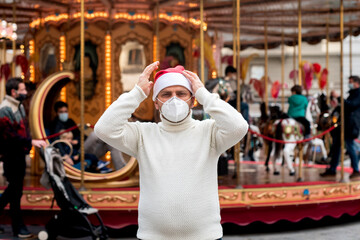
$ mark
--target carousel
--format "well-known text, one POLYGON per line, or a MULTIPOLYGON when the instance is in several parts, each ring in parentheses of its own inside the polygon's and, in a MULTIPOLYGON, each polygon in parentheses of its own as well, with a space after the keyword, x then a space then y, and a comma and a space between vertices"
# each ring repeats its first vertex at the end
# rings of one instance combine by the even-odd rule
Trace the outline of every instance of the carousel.
MULTIPOLYGON (((51 122, 56 117, 55 102, 62 101, 68 104, 69 115, 78 125, 64 131, 80 130, 80 146, 86 145, 86 140, 93 132, 93 127, 101 115, 120 94, 132 90, 145 66, 155 61, 160 61, 160 68, 172 67, 179 64, 197 73, 206 86, 211 86, 214 81, 220 85, 227 64, 236 68, 236 109, 242 111, 242 102, 251 103, 251 91, 257 104, 263 103, 265 113, 270 114, 271 102, 279 101, 284 111, 286 84, 299 84, 308 92, 324 93, 325 104, 329 104, 329 82, 337 81, 341 94, 345 93, 343 75, 343 40, 347 36, 359 35, 360 5, 357 1, 343 0, 290 0, 286 1, 224 0, 154 0, 150 1, 136 0, 131 1, 115 0, 48 1, 36 0, 24 1, 14 0, 1 4, 2 20, 0 28, 2 50, 1 54, 0 97, 4 97, 6 80, 13 76, 21 76, 25 81, 29 89, 30 98, 26 103, 32 137, 52 143, 61 133, 51 133, 51 122), (329 67, 329 48, 323 57, 326 63, 322 65, 302 58, 302 43, 317 44, 322 41, 340 43, 340 65, 337 70, 329 67), (278 48, 281 52, 275 69, 281 73, 281 80, 270 82, 268 50, 278 48), (249 77, 249 65, 261 58, 265 73, 257 79, 249 77), (289 72, 285 73, 285 47, 295 49, 290 58, 294 63, 289 72), (264 51, 261 57, 257 54, 242 55, 249 48, 264 51), (225 56, 223 48, 231 49, 231 53, 225 56)), ((290 121, 282 121, 283 132, 280 138, 272 132, 276 119, 268 119, 259 127, 261 120, 252 122, 246 141, 236 144, 233 158, 226 159, 225 170, 219 164, 219 193, 222 221, 243 225, 258 221, 270 224, 280 220, 299 221, 305 218, 320 219, 326 216, 339 217, 345 214, 356 215, 360 210, 360 181, 349 180, 350 169, 344 165, 345 158, 343 150, 338 176, 333 178, 322 178, 318 175, 325 169, 326 165, 310 164, 306 161, 309 151, 315 159, 315 152, 310 150, 320 146, 326 148, 322 152, 325 157, 331 147, 330 131, 339 126, 344 137, 342 124, 329 122, 321 129, 315 127, 310 138, 304 139, 299 125, 290 121), (282 155, 276 156, 270 149, 274 142, 283 145, 282 155), (246 157, 253 151, 260 151, 256 161, 248 161, 246 157), (267 157, 275 163, 263 166, 267 157), (284 156, 285 167, 279 163, 284 156)), ((139 176, 137 162, 134 157, 122 154, 122 164, 116 161, 112 151, 108 151, 98 158, 108 166, 109 172, 85 171, 85 149, 80 147, 81 164, 79 169, 64 161, 66 175, 88 203, 98 210, 106 226, 120 228, 137 223, 137 209, 139 198, 139 176)), ((52 207, 54 193, 40 184, 40 177, 44 170, 44 160, 38 149, 33 149, 29 157, 29 164, 22 200, 25 218, 28 224, 44 224, 58 207, 52 207)), ((140 106, 133 115, 131 121, 160 121, 150 96, 140 106)), ((205 119, 205 114, 199 104, 193 111, 194 118, 205 119)), ((1 188, 5 189, 6 181, 1 180, 1 188)), ((352 67, 350 51, 350 74, 352 67)), ((322 108, 314 104, 314 109, 322 108)), ((10 219, 0 218, 4 222, 10 219)))

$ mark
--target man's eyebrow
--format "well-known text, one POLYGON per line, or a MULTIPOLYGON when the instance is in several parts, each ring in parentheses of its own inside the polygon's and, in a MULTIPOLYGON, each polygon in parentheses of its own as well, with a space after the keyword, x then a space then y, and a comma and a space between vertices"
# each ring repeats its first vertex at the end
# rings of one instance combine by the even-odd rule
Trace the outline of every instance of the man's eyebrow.
POLYGON ((187 90, 179 90, 177 91, 175 92, 177 93, 187 93, 187 90))

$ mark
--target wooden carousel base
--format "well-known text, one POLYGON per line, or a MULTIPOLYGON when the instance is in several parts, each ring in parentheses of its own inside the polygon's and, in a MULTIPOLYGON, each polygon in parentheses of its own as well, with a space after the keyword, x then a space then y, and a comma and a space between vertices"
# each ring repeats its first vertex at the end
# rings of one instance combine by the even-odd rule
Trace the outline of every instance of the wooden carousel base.
MULTIPOLYGON (((270 224, 280 220, 298 221, 304 218, 318 220, 326 216, 339 217, 344 214, 354 215, 360 212, 360 179, 349 181, 349 175, 352 170, 346 167, 344 177, 345 181, 340 182, 340 173, 333 177, 321 178, 318 174, 324 171, 325 165, 305 165, 302 171, 302 182, 297 181, 299 176, 289 176, 288 170, 284 168, 279 175, 275 175, 271 172, 266 172, 262 162, 241 162, 239 178, 234 178, 233 166, 230 165, 229 175, 219 177, 219 196, 223 223, 229 222, 244 225, 257 221, 265 222, 270 224)), ((80 191, 84 198, 91 206, 98 209, 105 225, 114 228, 120 228, 137 223, 137 207, 139 199, 139 188, 89 188, 85 191, 80 191)), ((53 192, 44 188, 39 185, 39 177, 27 176, 25 180, 24 193, 22 199, 22 206, 24 218, 27 224, 37 224, 44 225, 60 209, 55 205, 51 208, 53 192)), ((9 223, 8 209, 0 218, 0 223, 9 223)), ((0 182, 2 191, 5 187, 5 182, 2 178, 0 182)), ((73 184, 78 187, 77 183, 73 184)))

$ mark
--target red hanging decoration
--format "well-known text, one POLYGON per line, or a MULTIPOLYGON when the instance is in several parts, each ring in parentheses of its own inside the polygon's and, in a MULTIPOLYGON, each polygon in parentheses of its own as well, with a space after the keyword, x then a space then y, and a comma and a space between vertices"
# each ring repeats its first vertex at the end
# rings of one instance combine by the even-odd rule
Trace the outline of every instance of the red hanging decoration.
POLYGON ((0 82, 4 76, 5 80, 6 81, 7 81, 10 75, 11 71, 10 64, 8 63, 4 63, 6 64, 1 65, 0 70, 0 82))
POLYGON ((321 69, 321 65, 318 63, 313 63, 313 69, 315 73, 320 73, 321 69))
POLYGON ((20 65, 22 72, 25 75, 27 73, 29 66, 27 58, 23 55, 17 55, 15 59, 15 61, 16 65, 20 65))
POLYGON ((278 80, 276 81, 272 84, 271 93, 272 97, 276 99, 278 97, 281 87, 281 85, 279 81, 278 80))
POLYGON ((324 68, 321 74, 319 82, 320 89, 324 89, 327 83, 328 71, 326 68, 324 68))
POLYGON ((296 79, 298 75, 298 71, 295 69, 291 71, 289 75, 289 78, 295 80, 296 80, 296 79))
MULTIPOLYGON (((264 98, 265 88, 265 79, 264 77, 260 80, 254 78, 250 79, 250 83, 249 83, 250 85, 253 84, 254 88, 257 92, 259 96, 263 99, 264 98)), ((268 77, 268 84, 271 84, 271 82, 268 77)))
POLYGON ((305 89, 308 90, 310 89, 312 85, 313 75, 313 68, 312 64, 304 61, 303 66, 303 80, 305 84, 304 85, 305 89))

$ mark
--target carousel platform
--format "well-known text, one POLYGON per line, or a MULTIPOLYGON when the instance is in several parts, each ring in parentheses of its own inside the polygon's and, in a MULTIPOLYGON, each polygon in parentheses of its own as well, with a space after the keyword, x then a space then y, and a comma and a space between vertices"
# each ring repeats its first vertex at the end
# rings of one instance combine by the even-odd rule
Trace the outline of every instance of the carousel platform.
MULTIPOLYGON (((337 218, 345 214, 354 215, 360 212, 360 179, 349 180, 351 168, 345 168, 344 181, 340 182, 340 171, 337 176, 322 178, 318 174, 324 171, 325 165, 305 165, 303 169, 303 182, 297 182, 297 176, 289 176, 288 170, 283 168, 280 175, 275 176, 272 172, 266 172, 263 162, 245 162, 241 162, 239 178, 234 178, 234 167, 230 164, 229 175, 219 177, 219 196, 221 208, 222 223, 233 223, 244 226, 257 221, 271 224, 281 220, 296 222, 306 218, 318 220, 326 216, 337 218)), ((139 188, 89 188, 84 191, 80 191, 86 201, 92 206, 98 209, 105 224, 109 227, 117 229, 137 224, 137 207, 139 199, 139 188)), ((40 176, 32 176, 28 174, 25 180, 24 193, 22 199, 22 205, 23 213, 26 224, 37 225, 45 225, 59 209, 56 204, 52 207, 53 193, 51 189, 46 189, 39 184, 40 176)), ((4 214, 0 216, 0 224, 9 224, 9 212, 7 208, 4 214)), ((6 183, 4 179, 0 179, 0 192, 4 189, 6 183)), ((79 187, 79 183, 74 183, 75 187, 79 187)))

